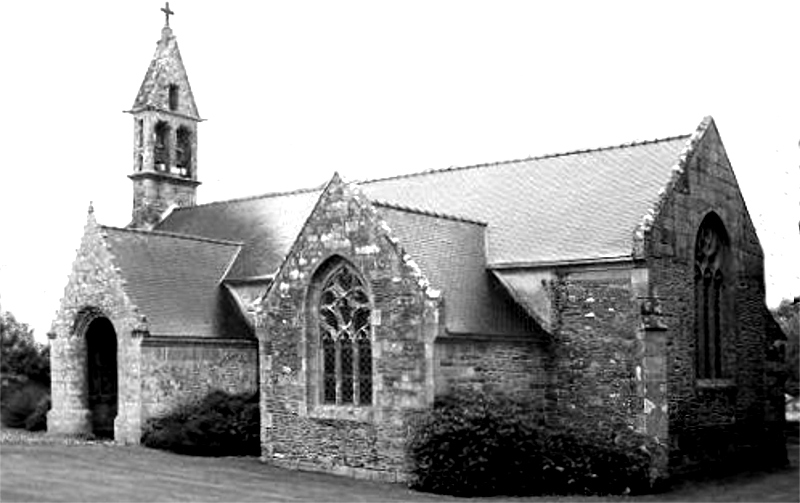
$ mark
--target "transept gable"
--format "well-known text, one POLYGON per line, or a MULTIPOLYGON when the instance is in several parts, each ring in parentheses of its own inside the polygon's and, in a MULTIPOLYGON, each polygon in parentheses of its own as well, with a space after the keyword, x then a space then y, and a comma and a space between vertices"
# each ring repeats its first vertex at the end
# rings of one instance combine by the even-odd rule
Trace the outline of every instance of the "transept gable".
POLYGON ((337 172, 322 191, 284 259, 264 297, 264 300, 285 295, 290 288, 303 288, 304 282, 310 280, 318 267, 331 257, 340 257, 350 261, 359 270, 390 268, 397 280, 414 287, 418 293, 431 300, 437 300, 441 293, 432 287, 429 280, 410 255, 406 254, 385 220, 381 218, 375 206, 356 185, 345 183, 337 172), (400 276, 408 276, 401 280, 400 276))
POLYGON ((410 285, 429 300, 443 305, 441 321, 449 334, 514 335, 528 335, 536 331, 535 324, 516 304, 486 269, 485 242, 485 223, 459 217, 432 213, 369 199, 357 185, 344 183, 336 174, 320 196, 265 297, 273 297, 270 305, 275 308, 275 298, 289 294, 290 290, 307 288, 318 266, 330 256, 339 256, 351 262, 369 277, 377 269, 388 269, 392 274, 392 281, 410 285))
POLYGON ((371 290, 379 297, 385 294, 386 301, 400 292, 389 292, 401 285, 403 290, 414 293, 419 302, 430 301, 438 304, 440 292, 432 287, 428 279, 411 256, 405 253, 385 221, 381 218, 375 207, 356 185, 345 183, 336 172, 323 190, 276 273, 257 310, 256 326, 265 326, 267 318, 277 310, 282 298, 293 297, 304 297, 309 283, 320 266, 330 259, 347 261, 368 278, 371 290))

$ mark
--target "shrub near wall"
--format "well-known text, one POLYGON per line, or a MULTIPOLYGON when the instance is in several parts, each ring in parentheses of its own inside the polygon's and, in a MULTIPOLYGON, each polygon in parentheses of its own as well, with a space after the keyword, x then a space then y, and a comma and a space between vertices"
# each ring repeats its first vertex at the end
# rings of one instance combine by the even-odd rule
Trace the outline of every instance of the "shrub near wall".
POLYGON ((637 433, 624 423, 595 421, 595 424, 584 422, 566 423, 560 426, 548 428, 542 436, 541 451, 545 459, 541 468, 544 481, 541 492, 548 494, 640 494, 652 491, 657 480, 651 468, 658 447, 652 439, 637 433))
MULTIPOLYGON (((37 382, 28 380, 20 383, 15 383, 4 386, 2 392, 2 402, 0 406, 0 419, 4 426, 12 428, 25 428, 32 431, 42 429, 46 429, 46 424, 41 428, 36 418, 41 412, 42 406, 49 408, 50 396, 47 385, 37 382)), ((43 411, 46 415, 47 409, 43 411)))
POLYGON ((430 411, 421 414, 417 420, 408 446, 412 488, 431 492, 467 496, 559 494, 614 494, 647 492, 651 488, 650 469, 653 445, 649 439, 632 431, 627 425, 612 423, 590 426, 580 421, 548 427, 526 402, 507 396, 492 396, 479 392, 459 392, 439 399, 430 411))
POLYGON ((201 400, 180 405, 168 414, 148 420, 143 429, 142 444, 149 447, 172 451, 177 453, 204 456, 254 456, 260 454, 259 411, 258 393, 248 393, 232 394, 222 391, 212 391, 201 400))
POLYGON ((540 462, 538 447, 538 417, 522 401, 475 392, 458 391, 438 399, 431 410, 421 414, 415 423, 408 448, 411 465, 411 488, 445 494, 477 496, 501 494, 531 494, 539 484, 538 473, 529 470, 540 462))

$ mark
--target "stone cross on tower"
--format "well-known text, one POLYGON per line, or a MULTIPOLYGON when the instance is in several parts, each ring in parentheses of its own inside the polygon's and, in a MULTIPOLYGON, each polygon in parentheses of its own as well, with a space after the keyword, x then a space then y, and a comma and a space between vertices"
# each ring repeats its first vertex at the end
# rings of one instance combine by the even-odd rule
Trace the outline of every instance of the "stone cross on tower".
POLYGON ((169 17, 170 15, 174 15, 174 12, 170 10, 169 4, 168 0, 166 3, 165 1, 165 7, 161 8, 160 10, 165 13, 165 26, 169 27, 169 17))

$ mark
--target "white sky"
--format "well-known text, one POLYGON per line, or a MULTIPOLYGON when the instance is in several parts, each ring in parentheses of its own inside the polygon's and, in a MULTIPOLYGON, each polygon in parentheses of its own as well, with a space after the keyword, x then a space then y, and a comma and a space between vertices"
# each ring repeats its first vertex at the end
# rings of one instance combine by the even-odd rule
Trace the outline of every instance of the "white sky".
MULTIPOLYGON (((199 125, 199 203, 322 184, 337 170, 349 180, 493 161, 691 133, 705 114, 715 118, 765 251, 768 305, 800 294, 800 148, 800 73, 798 69, 800 2, 654 2, 362 1, 221 2, 173 0, 171 18, 201 116, 209 121, 199 125)), ((40 0, 4 3, 0 17, 0 45, 3 59, 0 176, 0 299, 3 308, 33 327, 42 340, 58 306, 82 232, 90 200, 101 224, 125 226, 131 218, 133 119, 121 112, 131 107, 163 26, 162 2, 153 0, 120 2, 40 0)))

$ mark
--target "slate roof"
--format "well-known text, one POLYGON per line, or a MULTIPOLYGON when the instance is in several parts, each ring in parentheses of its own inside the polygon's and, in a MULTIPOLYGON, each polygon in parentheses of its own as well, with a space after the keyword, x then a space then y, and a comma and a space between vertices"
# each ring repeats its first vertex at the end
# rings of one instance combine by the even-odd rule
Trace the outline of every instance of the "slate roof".
POLYGON ((674 167, 690 135, 686 135, 613 147, 409 175, 364 182, 361 187, 371 198, 430 211, 458 215, 487 222, 489 227, 488 263, 492 265, 506 263, 533 263, 631 256, 634 231, 642 218, 658 201, 659 191, 667 185, 674 167))
POLYGON ((156 226, 156 230, 241 242, 245 244, 242 252, 228 274, 228 279, 240 279, 273 274, 277 270, 320 196, 321 189, 312 189, 279 194, 269 194, 262 196, 176 209, 162 222, 156 226))
POLYGON ((427 214, 413 210, 377 203, 379 214, 387 223, 393 236, 417 264, 430 282, 432 288, 442 291, 445 301, 445 322, 448 332, 455 334, 508 335, 518 335, 529 334, 535 330, 534 326, 502 288, 494 282, 491 273, 487 271, 484 249, 485 224, 439 215, 427 214))
POLYGON ((236 258, 241 248, 241 244, 158 232, 102 227, 106 243, 114 258, 114 262, 125 282, 124 289, 133 302, 147 318, 151 334, 163 336, 220 337, 243 336, 250 335, 241 317, 220 285, 228 270, 236 258))
MULTIPOLYGON (((434 171, 361 182, 360 186, 369 198, 394 205, 456 216, 488 223, 488 265, 516 263, 528 264, 631 256, 633 233, 643 217, 656 203, 690 135, 686 135, 612 147, 550 155, 520 160, 434 171)), ((244 242, 244 247, 229 277, 238 278, 269 275, 277 270, 321 193, 321 188, 226 201, 177 209, 155 228, 161 230, 244 242)))

